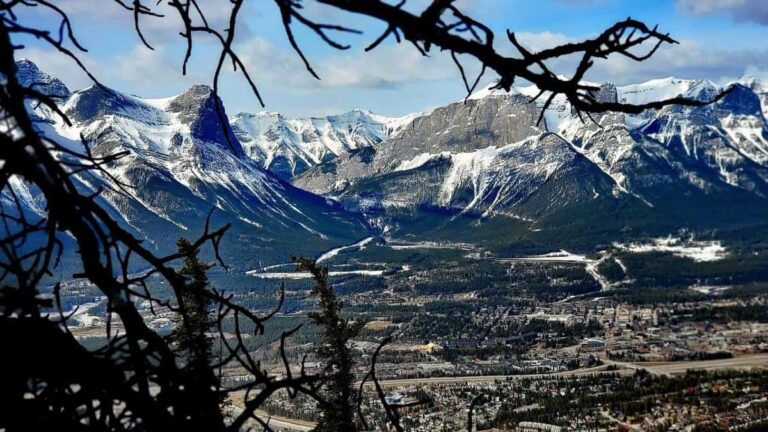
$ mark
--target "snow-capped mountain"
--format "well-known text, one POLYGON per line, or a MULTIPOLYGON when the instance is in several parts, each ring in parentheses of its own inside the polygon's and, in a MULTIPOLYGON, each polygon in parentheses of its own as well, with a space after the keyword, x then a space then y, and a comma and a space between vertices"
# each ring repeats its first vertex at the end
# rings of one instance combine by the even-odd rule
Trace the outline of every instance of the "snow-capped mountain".
POLYGON ((260 163, 262 167, 275 173, 283 179, 289 179, 322 162, 327 161, 361 148, 372 146, 394 135, 417 115, 413 114, 398 118, 393 118, 377 115, 368 111, 354 110, 343 114, 316 118, 289 118, 275 112, 241 113, 234 116, 231 123, 235 133, 241 142, 248 156, 260 163))
MULTIPOLYGON (((519 87, 508 93, 485 88, 467 99, 421 114, 389 119, 361 110, 324 118, 292 119, 276 113, 238 114, 222 127, 215 109, 218 102, 207 86, 196 85, 180 95, 163 99, 144 99, 97 86, 74 92, 27 61, 19 63, 19 75, 25 83, 42 82, 58 99, 75 126, 67 127, 45 107, 33 107, 41 131, 74 148, 79 148, 81 133, 97 156, 126 151, 126 156, 106 167, 111 175, 132 187, 130 196, 106 188, 101 199, 123 223, 137 233, 153 239, 195 235, 209 209, 216 206, 214 223, 233 223, 228 260, 236 264, 284 260, 287 254, 313 255, 327 247, 365 237, 369 224, 406 233, 430 232, 437 237, 466 230, 470 222, 477 241, 509 242, 499 229, 520 241, 548 242, 566 236, 580 246, 640 235, 665 234, 680 229, 728 231, 762 224, 768 215, 768 129, 765 116, 768 92, 758 80, 744 78, 719 102, 701 107, 670 107, 633 116, 611 113, 593 116, 596 121, 582 122, 562 96, 556 97, 539 124, 543 98, 532 104, 537 88, 519 87)), ((667 78, 629 86, 601 85, 594 96, 601 100, 641 103, 681 95, 707 101, 723 89, 710 81, 667 78)), ((44 212, 44 205, 19 181, 13 185, 32 212, 44 212)), ((90 173, 78 176, 83 188, 95 191, 110 184, 103 175, 90 173)))
MULTIPOLYGON (((560 133, 597 165, 616 180, 619 185, 653 203, 655 194, 667 195, 672 186, 704 194, 729 191, 734 188, 762 197, 768 197, 768 132, 759 97, 753 90, 736 82, 724 98, 710 105, 699 107, 670 106, 656 112, 648 112, 641 116, 606 114, 595 117, 598 124, 582 123, 572 119, 560 124, 560 133)), ((679 95, 700 100, 710 100, 723 89, 708 81, 666 79, 616 89, 611 98, 632 103, 679 95)))
MULTIPOLYGON (((249 158, 227 121, 222 128, 215 106, 221 103, 207 86, 197 84, 178 96, 162 99, 145 99, 97 86, 74 92, 60 92, 64 99, 60 106, 74 124, 71 128, 45 107, 34 107, 40 132, 74 149, 81 149, 80 134, 97 157, 124 151, 124 156, 106 167, 109 174, 127 186, 129 194, 120 193, 105 175, 90 171, 76 178, 85 191, 104 190, 100 198, 118 220, 136 233, 154 241, 167 240, 167 244, 154 244, 159 249, 173 247, 178 236, 194 237, 203 228, 206 216, 214 207, 213 224, 232 223, 232 230, 225 240, 224 251, 230 263, 238 266, 285 260, 292 254, 314 255, 330 247, 357 239, 365 235, 366 227, 360 219, 349 214, 340 204, 296 188, 263 169, 253 160, 249 158)), ((20 68, 28 81, 49 77, 28 62, 22 62, 20 68)))
MULTIPOLYGON (((549 220, 563 221, 560 215, 592 209, 623 209, 627 222, 611 215, 618 228, 638 223, 686 228, 698 213, 707 212, 695 222, 710 227, 731 223, 752 223, 765 216, 768 203, 768 131, 764 115, 766 90, 754 79, 747 85, 736 83, 726 97, 713 104, 700 107, 673 106, 635 116, 609 113, 595 116, 597 123, 581 121, 562 95, 557 97, 537 125, 545 95, 531 104, 538 90, 532 87, 518 87, 508 93, 486 87, 464 101, 442 107, 414 120, 397 135, 365 151, 358 151, 321 164, 292 180, 295 185, 317 193, 335 196, 350 205, 359 205, 365 211, 402 214, 404 209, 440 208, 450 213, 486 217, 505 214, 530 221, 536 231, 549 220)), ((681 95, 709 101, 723 89, 710 81, 667 78, 629 86, 602 85, 595 98, 637 104, 681 95)))
POLYGON ((295 179, 294 184, 318 193, 364 198, 365 204, 400 207, 425 205, 441 207, 480 215, 495 212, 532 219, 552 211, 552 205, 565 206, 601 194, 612 194, 613 182, 562 138, 547 131, 543 125, 537 125, 539 112, 535 104, 529 103, 529 98, 519 93, 505 94, 484 91, 485 95, 443 107, 416 119, 396 136, 374 147, 320 165, 295 179), (558 200, 547 199, 538 194, 559 183, 558 200), (571 189, 566 184, 577 185, 577 177, 588 178, 592 181, 571 189))

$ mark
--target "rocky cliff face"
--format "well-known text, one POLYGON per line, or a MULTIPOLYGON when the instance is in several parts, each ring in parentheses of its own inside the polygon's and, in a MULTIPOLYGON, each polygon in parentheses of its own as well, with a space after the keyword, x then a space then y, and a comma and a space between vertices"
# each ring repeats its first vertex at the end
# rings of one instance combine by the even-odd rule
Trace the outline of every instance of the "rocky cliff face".
POLYGON ((226 116, 226 112, 220 99, 213 95, 212 89, 206 85, 194 85, 188 90, 172 99, 166 107, 166 111, 177 115, 176 119, 183 124, 188 126, 191 137, 197 140, 214 143, 223 149, 228 150, 240 157, 245 155, 242 146, 233 132, 226 116))
POLYGON ((373 148, 354 152, 347 156, 314 168, 294 180, 295 185, 317 193, 342 193, 360 179, 403 169, 408 163, 413 164, 444 152, 453 153, 467 153, 492 146, 501 147, 544 132, 535 125, 538 113, 535 106, 527 103, 527 99, 520 95, 507 96, 497 96, 454 104, 439 108, 428 114, 414 119, 396 136, 373 148))

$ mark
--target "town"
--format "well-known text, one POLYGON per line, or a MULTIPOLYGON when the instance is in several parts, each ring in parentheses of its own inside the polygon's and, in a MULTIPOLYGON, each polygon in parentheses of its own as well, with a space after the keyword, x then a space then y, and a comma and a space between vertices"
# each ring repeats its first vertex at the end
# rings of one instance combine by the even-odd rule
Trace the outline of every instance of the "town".
MULTIPOLYGON (((352 342, 357 356, 356 376, 360 381, 370 369, 371 356, 385 336, 393 340, 383 347, 376 364, 376 377, 387 394, 386 404, 397 409, 407 430, 420 431, 466 429, 471 402, 479 397, 472 411, 475 430, 489 429, 531 431, 592 430, 716 430, 723 427, 759 430, 768 405, 768 298, 761 289, 710 290, 703 295, 699 286, 678 292, 673 301, 640 302, 606 292, 574 297, 561 287, 588 283, 577 278, 551 278, 553 272, 581 275, 572 264, 525 266, 522 278, 532 279, 536 271, 545 273, 558 294, 552 301, 540 301, 538 292, 520 291, 501 302, 485 294, 501 285, 486 273, 484 290, 434 294, 430 288, 402 289, 418 275, 418 269, 391 273, 377 282, 365 277, 336 278, 349 316, 366 323, 359 337, 352 342), (368 289, 349 290, 345 287, 358 285, 368 289)), ((275 430, 309 430, 317 417, 315 402, 308 398, 279 393, 258 412, 262 419, 273 419, 275 430)), ((89 284, 74 282, 65 287, 65 301, 82 304, 73 317, 73 332, 87 347, 102 339, 105 323, 98 298, 89 298, 89 284)), ((269 335, 306 321, 308 279, 287 284, 289 312, 275 315, 269 335)), ((311 326, 299 332, 287 348, 293 372, 320 373, 322 362, 309 347, 318 338, 311 326)), ((285 374, 277 338, 257 337, 244 330, 241 336, 271 374, 285 374)), ((381 402, 370 381, 366 383, 360 411, 380 430, 389 430, 381 402)), ((150 325, 163 334, 173 327, 172 314, 147 304, 141 309, 150 325)), ((259 289, 238 292, 238 298, 258 304, 270 304, 272 282, 259 289)), ((244 370, 232 365, 223 371, 224 384, 233 387, 249 378, 244 370)), ((233 393, 229 398, 234 410, 245 395, 233 393)), ((120 331, 119 319, 111 323, 113 333, 120 331)))

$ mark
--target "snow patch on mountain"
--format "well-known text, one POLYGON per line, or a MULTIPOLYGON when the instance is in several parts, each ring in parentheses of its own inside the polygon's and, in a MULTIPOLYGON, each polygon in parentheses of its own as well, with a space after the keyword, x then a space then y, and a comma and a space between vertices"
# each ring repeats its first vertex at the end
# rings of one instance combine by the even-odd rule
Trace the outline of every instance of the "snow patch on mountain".
POLYGON ((416 169, 421 167, 427 163, 434 160, 441 159, 451 158, 452 154, 449 152, 442 152, 437 154, 426 153, 422 153, 409 160, 401 162, 394 170, 395 172, 402 171, 406 171, 416 169))
POLYGON ((638 105, 673 98, 680 96, 691 98, 698 98, 703 95, 717 92, 722 88, 710 80, 699 80, 681 79, 673 77, 650 80, 642 83, 617 87, 619 102, 638 105))
POLYGON ((351 245, 344 246, 332 249, 324 253, 317 258, 316 263, 320 263, 328 260, 340 254, 340 253, 355 252, 363 249, 376 238, 369 236, 351 245))
POLYGON ((709 262, 722 260, 728 256, 728 250, 718 241, 704 241, 686 240, 670 236, 663 238, 656 238, 644 243, 632 243, 626 244, 618 243, 614 243, 614 247, 618 249, 635 253, 666 252, 680 257, 692 259, 697 262, 709 262))
POLYGON ((507 203, 522 200, 521 189, 529 188, 531 184, 542 184, 555 172, 573 159, 576 153, 567 148, 566 144, 553 135, 549 137, 543 135, 529 138, 500 147, 491 146, 468 152, 458 152, 422 153, 409 160, 400 162, 394 171, 401 172, 420 169, 431 162, 447 161, 450 165, 442 178, 436 202, 440 206, 450 207, 458 195, 468 188, 471 190, 471 199, 464 207, 463 212, 474 211, 482 208, 485 214, 491 214, 500 203, 507 203), (558 141, 562 144, 558 150, 558 141))

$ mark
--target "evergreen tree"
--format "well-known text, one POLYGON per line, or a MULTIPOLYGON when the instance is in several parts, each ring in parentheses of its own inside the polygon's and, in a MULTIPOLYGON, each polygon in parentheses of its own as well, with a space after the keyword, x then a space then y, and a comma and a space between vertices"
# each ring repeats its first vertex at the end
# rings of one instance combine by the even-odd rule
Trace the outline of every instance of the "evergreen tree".
POLYGON ((177 242, 178 251, 185 259, 179 273, 187 279, 183 291, 176 292, 178 303, 178 315, 170 339, 184 364, 184 371, 192 376, 191 383, 193 388, 185 389, 185 393, 190 397, 190 410, 202 409, 209 412, 204 414, 214 424, 221 423, 222 416, 220 410, 208 410, 211 405, 201 401, 215 399, 222 402, 222 394, 219 390, 220 384, 211 365, 212 351, 212 340, 207 334, 213 324, 210 314, 210 302, 207 292, 209 285, 207 272, 213 265, 201 261, 198 257, 199 251, 187 239, 181 238, 177 242))
POLYGON ((316 430, 320 432, 350 432, 356 430, 354 420, 355 406, 354 375, 352 371, 354 361, 350 341, 358 335, 363 326, 363 322, 352 322, 342 317, 341 312, 343 304, 336 296, 335 292, 328 280, 328 269, 317 265, 314 260, 303 258, 294 258, 298 265, 297 271, 309 271, 315 280, 315 284, 310 294, 318 299, 318 311, 309 314, 310 321, 322 328, 323 343, 318 350, 318 356, 324 363, 323 372, 328 380, 325 389, 325 394, 328 404, 320 406, 321 414, 316 430))

